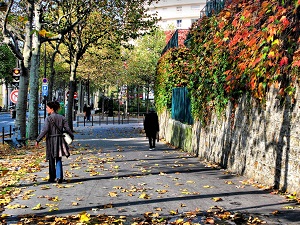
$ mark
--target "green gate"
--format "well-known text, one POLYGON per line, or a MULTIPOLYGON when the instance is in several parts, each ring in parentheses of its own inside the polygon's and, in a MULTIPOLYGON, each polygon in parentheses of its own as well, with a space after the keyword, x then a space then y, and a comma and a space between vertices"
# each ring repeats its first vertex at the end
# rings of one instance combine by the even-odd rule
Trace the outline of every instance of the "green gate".
POLYGON ((192 125, 193 123, 193 119, 191 113, 191 104, 190 99, 188 95, 188 91, 186 87, 182 87, 178 88, 173 88, 172 93, 172 115, 171 113, 172 119, 185 123, 192 125))

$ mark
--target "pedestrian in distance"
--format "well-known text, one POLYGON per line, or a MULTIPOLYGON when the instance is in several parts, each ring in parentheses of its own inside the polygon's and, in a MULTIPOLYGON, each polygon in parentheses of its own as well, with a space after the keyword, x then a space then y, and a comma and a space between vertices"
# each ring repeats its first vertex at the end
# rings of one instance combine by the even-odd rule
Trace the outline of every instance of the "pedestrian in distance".
POLYGON ((83 110, 84 114, 84 119, 87 119, 85 120, 90 121, 91 113, 91 107, 88 105, 84 104, 83 110))
POLYGON ((91 109, 90 105, 87 105, 85 114, 86 116, 87 121, 90 121, 91 119, 91 109))
POLYGON ((70 156, 68 144, 65 142, 63 132, 68 133, 73 140, 74 136, 68 125, 66 118, 62 115, 58 114, 57 112, 60 106, 58 102, 51 101, 47 103, 46 108, 48 115, 45 120, 44 125, 41 132, 36 139, 35 147, 38 147, 40 141, 46 136, 46 158, 49 162, 49 178, 48 182, 62 183, 63 179, 63 172, 62 157, 64 156, 68 157, 70 156))
POLYGON ((144 124, 144 129, 147 137, 149 141, 149 150, 154 150, 155 148, 155 143, 157 138, 157 134, 159 131, 159 125, 158 116, 154 109, 152 107, 149 112, 145 115, 144 124))

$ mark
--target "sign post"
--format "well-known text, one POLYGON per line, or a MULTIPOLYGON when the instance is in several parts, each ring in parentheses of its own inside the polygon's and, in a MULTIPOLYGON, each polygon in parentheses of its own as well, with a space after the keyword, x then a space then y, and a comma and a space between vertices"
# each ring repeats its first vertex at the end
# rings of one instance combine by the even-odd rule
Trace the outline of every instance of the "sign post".
POLYGON ((46 104, 47 104, 46 100, 48 95, 48 80, 47 78, 43 78, 42 83, 42 94, 43 98, 44 110, 44 120, 46 117, 46 104))
POLYGON ((13 90, 10 94, 10 101, 14 103, 15 105, 17 103, 18 97, 18 90, 16 89, 17 90, 13 90))

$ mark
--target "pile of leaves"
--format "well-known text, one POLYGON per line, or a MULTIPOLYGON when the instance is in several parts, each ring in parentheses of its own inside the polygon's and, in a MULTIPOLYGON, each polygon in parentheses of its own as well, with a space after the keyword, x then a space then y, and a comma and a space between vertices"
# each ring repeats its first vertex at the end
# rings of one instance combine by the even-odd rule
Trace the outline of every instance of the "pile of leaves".
MULTIPOLYGON (((8 215, 2 214, 0 217, 0 224, 52 224, 62 225, 85 224, 120 224, 145 225, 152 224, 161 225, 165 224, 174 225, 209 224, 247 224, 252 225, 265 224, 265 221, 258 217, 244 213, 231 212, 217 206, 213 206, 207 210, 202 211, 197 209, 193 211, 181 213, 176 210, 161 214, 162 209, 156 208, 154 212, 144 212, 143 216, 134 218, 123 215, 115 216, 103 214, 93 215, 86 212, 82 212, 75 215, 63 216, 38 216, 34 214, 23 215, 16 218, 12 218, 8 215)), ((21 149, 10 149, 8 145, 0 146, 2 151, 1 160, 1 167, 9 171, 0 178, 0 188, 1 192, 0 197, 1 211, 6 207, 27 207, 19 205, 18 206, 10 204, 14 199, 21 194, 22 190, 19 185, 20 181, 24 180, 36 182, 36 172, 40 171, 45 158, 45 148, 36 149, 29 145, 21 149)), ((108 162, 112 173, 119 168, 114 163, 114 158, 107 153, 106 158, 89 158, 89 163, 87 172, 92 176, 97 173, 95 165, 102 169, 102 164, 108 162)), ((80 147, 73 150, 73 154, 79 156, 70 167, 78 168, 80 165, 77 163, 83 159, 82 151, 86 152, 101 152, 101 150, 90 149, 78 146, 80 147)), ((290 201, 300 201, 295 195, 285 194, 290 201)), ((254 181, 249 180, 242 183, 245 185, 255 185, 254 181)), ((205 166, 213 168, 219 168, 218 165, 209 163, 205 166)), ((40 203, 32 209, 38 210, 42 208, 40 203)), ((223 200, 217 197, 212 200, 216 202, 223 200)), ((148 198, 142 192, 139 198, 148 198)), ((121 146, 116 146, 118 152, 122 151, 121 146)), ((110 192, 109 196, 114 197, 115 192, 110 192)), ((256 184, 258 188, 265 188, 262 185, 256 184)), ((278 191, 273 194, 280 194, 278 191)), ((113 207, 113 205, 107 206, 105 207, 113 207)), ((118 154, 119 158, 123 156, 118 154)), ((98 211, 97 209, 92 211, 98 211)))

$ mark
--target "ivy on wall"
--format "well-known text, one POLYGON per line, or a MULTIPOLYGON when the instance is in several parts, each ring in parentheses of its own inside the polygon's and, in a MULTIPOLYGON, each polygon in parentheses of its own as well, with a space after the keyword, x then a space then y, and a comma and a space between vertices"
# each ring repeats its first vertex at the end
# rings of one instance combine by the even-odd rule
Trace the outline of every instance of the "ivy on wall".
POLYGON ((233 0, 231 4, 217 15, 203 18, 193 25, 190 31, 190 37, 188 47, 172 49, 162 56, 157 66, 156 95, 157 109, 170 109, 172 87, 183 86, 188 86, 191 99, 193 117, 203 122, 207 119, 212 111, 222 113, 229 101, 236 101, 242 94, 247 93, 259 102, 264 105, 269 88, 272 84, 278 91, 278 98, 283 102, 288 94, 293 100, 296 82, 299 78, 300 56, 300 28, 299 24, 300 14, 300 0, 281 1, 273 0, 266 1, 254 0, 233 0))

